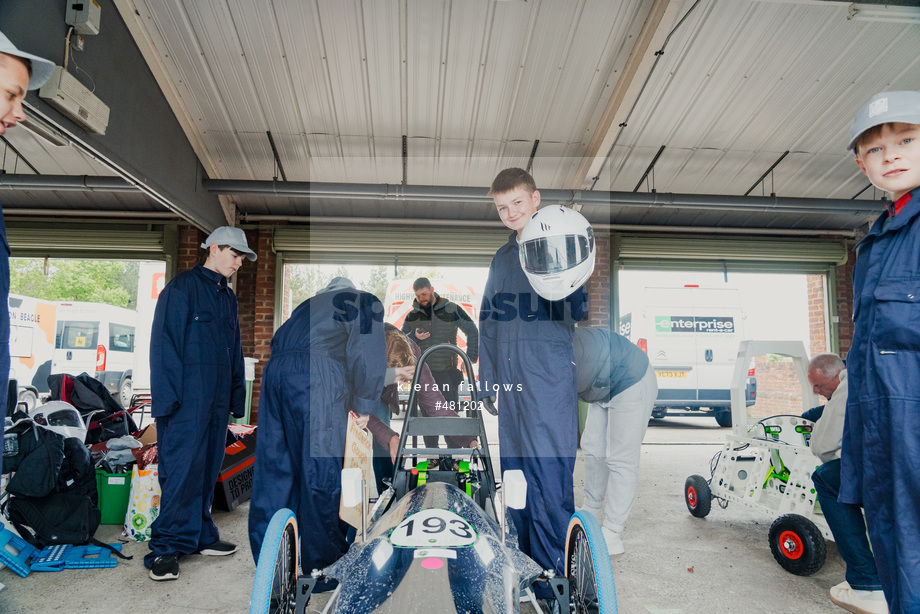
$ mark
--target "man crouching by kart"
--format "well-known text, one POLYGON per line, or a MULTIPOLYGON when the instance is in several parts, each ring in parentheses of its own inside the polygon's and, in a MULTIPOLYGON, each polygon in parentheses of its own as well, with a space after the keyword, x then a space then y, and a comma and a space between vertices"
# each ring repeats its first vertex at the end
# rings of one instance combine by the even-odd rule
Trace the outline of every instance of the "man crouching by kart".
MULTIPOLYGON (((374 295, 357 289, 349 279, 335 277, 328 286, 296 308, 287 322, 279 328, 271 343, 271 357, 263 373, 258 419, 255 471, 249 521, 249 532, 252 554, 257 563, 265 532, 274 513, 281 508, 290 508, 298 519, 302 570, 321 569, 333 563, 347 551, 347 525, 339 519, 340 476, 345 454, 345 437, 349 409, 361 414, 374 414, 379 402, 387 366, 382 304, 374 295)), ((317 584, 314 593, 335 588, 336 581, 327 580, 317 584)))

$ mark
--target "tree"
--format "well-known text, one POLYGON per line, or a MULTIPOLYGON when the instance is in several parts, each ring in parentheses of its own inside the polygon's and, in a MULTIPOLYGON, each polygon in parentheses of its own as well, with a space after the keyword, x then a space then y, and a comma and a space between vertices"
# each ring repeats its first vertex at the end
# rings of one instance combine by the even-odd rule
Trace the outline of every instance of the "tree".
POLYGON ((340 265, 333 273, 324 273, 318 265, 293 265, 291 269, 290 284, 292 305, 296 308, 300 303, 316 294, 320 290, 329 284, 333 277, 345 277, 350 279, 350 273, 346 267, 340 265))
POLYGON ((44 259, 21 259, 15 258, 10 260, 12 293, 55 301, 82 301, 104 303, 122 307, 134 307, 137 291, 138 263, 125 261, 73 260, 49 260, 46 264, 44 259))

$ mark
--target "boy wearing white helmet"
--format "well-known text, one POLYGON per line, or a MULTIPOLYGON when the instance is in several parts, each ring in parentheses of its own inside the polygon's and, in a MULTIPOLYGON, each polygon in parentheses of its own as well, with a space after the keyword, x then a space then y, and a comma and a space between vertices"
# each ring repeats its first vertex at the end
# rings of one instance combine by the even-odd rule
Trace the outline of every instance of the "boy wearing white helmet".
MULTIPOLYGON (((563 300, 547 300, 536 293, 522 267, 519 252, 522 232, 540 204, 540 195, 531 176, 524 169, 512 168, 497 174, 490 191, 502 222, 512 231, 506 244, 497 251, 491 263, 480 315, 480 353, 479 387, 482 396, 498 395, 500 457, 502 470, 521 469, 528 483, 526 508, 509 512, 518 532, 521 549, 543 567, 564 574, 564 552, 567 526, 574 509, 573 473, 577 447, 577 405, 573 348, 573 326, 587 314, 587 294, 583 286, 578 286, 563 300)), ((537 598, 550 598, 549 587, 538 587, 537 598)))
POLYGON ((891 612, 920 612, 920 557, 916 546, 920 541, 920 401, 920 189, 920 91, 893 91, 877 94, 857 113, 850 131, 848 148, 855 153, 857 165, 873 184, 891 195, 885 210, 859 244, 853 273, 854 307, 854 333, 847 359, 849 391, 841 453, 841 485, 839 502, 863 505, 881 584, 891 612))

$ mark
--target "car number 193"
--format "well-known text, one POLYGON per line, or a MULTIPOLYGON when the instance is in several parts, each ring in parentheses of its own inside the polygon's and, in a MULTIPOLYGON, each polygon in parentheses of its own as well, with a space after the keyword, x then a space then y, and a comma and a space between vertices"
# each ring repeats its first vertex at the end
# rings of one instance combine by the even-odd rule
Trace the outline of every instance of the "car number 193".
POLYGON ((398 547, 416 548, 421 547, 460 547, 472 545, 478 539, 475 529, 462 517, 450 511, 442 509, 427 509, 407 517, 391 531, 389 538, 392 545, 398 547))

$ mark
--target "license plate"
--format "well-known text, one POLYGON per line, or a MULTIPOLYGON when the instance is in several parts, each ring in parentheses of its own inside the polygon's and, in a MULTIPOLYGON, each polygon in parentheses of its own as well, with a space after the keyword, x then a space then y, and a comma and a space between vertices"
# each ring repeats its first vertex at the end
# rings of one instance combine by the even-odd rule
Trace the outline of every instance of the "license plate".
POLYGON ((688 376, 687 371, 656 371, 656 376, 660 378, 687 378, 688 376))

